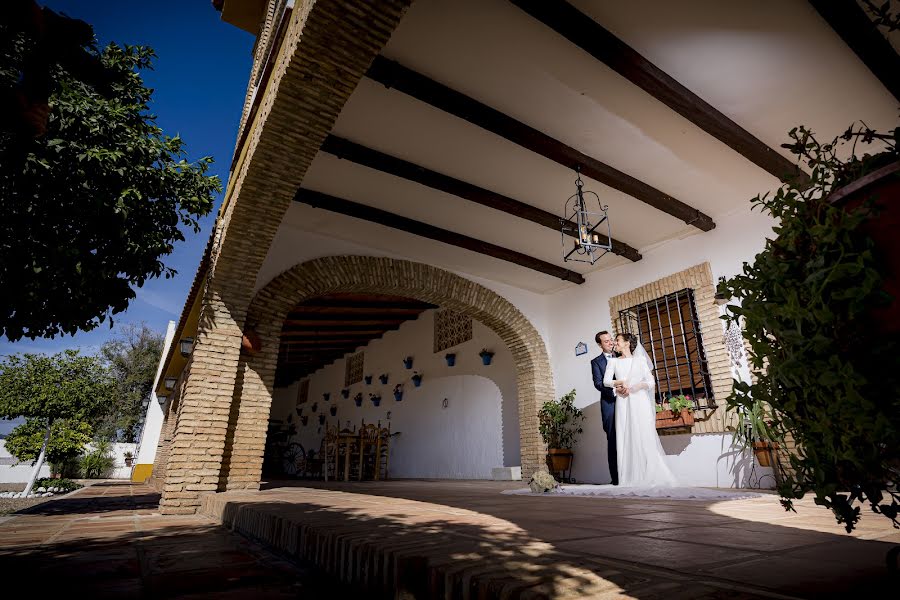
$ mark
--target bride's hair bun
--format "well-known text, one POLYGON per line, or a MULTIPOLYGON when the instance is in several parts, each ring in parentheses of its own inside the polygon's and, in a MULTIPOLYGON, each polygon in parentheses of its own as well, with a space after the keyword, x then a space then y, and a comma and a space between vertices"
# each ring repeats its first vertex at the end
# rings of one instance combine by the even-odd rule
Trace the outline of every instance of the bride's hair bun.
POLYGON ((634 334, 628 333, 619 333, 616 338, 621 338, 625 340, 629 343, 631 353, 634 352, 637 346, 638 338, 634 334))

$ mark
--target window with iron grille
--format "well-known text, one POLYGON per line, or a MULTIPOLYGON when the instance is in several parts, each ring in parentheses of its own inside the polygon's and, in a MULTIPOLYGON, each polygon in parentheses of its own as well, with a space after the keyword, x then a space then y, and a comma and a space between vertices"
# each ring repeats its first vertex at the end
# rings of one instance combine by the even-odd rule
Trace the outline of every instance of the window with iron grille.
POLYGON ((655 365, 656 389, 656 402, 661 404, 669 397, 682 394, 693 398, 695 409, 712 408, 716 406, 701 335, 700 326, 694 301, 693 289, 687 288, 619 312, 618 332, 634 333, 650 355, 655 365))

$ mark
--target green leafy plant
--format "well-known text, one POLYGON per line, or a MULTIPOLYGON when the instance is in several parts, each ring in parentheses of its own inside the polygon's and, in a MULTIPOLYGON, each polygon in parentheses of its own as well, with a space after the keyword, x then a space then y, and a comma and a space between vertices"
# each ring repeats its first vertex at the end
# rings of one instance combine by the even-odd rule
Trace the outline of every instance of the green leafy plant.
POLYGON ((59 488, 63 490, 63 492, 70 492, 83 487, 83 486, 67 478, 40 478, 35 483, 35 487, 54 488, 59 488))
POLYGON ((694 403, 690 396, 686 396, 682 394, 677 396, 673 396, 668 399, 669 408, 673 413, 678 414, 684 409, 692 412, 694 408, 694 403))
POLYGON ((108 476, 114 466, 114 460, 110 453, 110 443, 104 440, 96 442, 94 449, 83 456, 81 460, 81 468, 86 478, 99 478, 108 476))
POLYGON ((790 470, 783 469, 778 488, 785 509, 793 509, 792 501, 813 492, 817 504, 830 508, 849 532, 858 523, 861 503, 867 502, 873 511, 891 519, 896 526, 900 503, 900 351, 897 340, 882 333, 870 310, 888 305, 891 300, 883 290, 879 250, 859 227, 873 216, 871 199, 856 211, 835 207, 827 199, 833 190, 898 159, 899 128, 882 135, 863 125, 854 125, 833 141, 821 144, 809 129, 800 126, 789 133, 793 142, 783 145, 810 168, 810 181, 785 183, 773 194, 760 195, 753 200, 754 207, 776 218, 775 235, 742 273, 718 285, 718 293, 737 299, 724 318, 742 326, 749 345, 748 359, 756 380, 752 384, 736 380, 728 401, 729 409, 737 410, 746 424, 738 433, 745 443, 760 440, 777 442, 791 435, 799 448, 790 458, 790 470), (875 151, 858 156, 858 144, 875 151))
POLYGON ((89 25, 45 10, 41 27, 35 27, 28 14, 12 9, 22 2, 14 2, 6 11, 18 18, 0 19, 0 99, 14 98, 31 79, 46 88, 37 128, 22 127, 23 118, 4 107, 5 118, 0 123, 0 252, 0 330, 10 341, 89 330, 127 308, 147 279, 176 275, 161 259, 173 252, 175 243, 184 240, 184 232, 200 230, 200 218, 208 214, 221 185, 218 178, 206 174, 213 159, 206 157, 189 163, 183 139, 165 135, 150 110, 153 90, 145 86, 140 72, 151 69, 155 53, 150 47, 109 44, 100 49, 89 25), (43 25, 65 21, 76 26, 79 35, 58 39, 49 48, 42 36, 43 25), (64 53, 52 47, 67 47, 64 53))
POLYGON ((581 424, 584 419, 583 411, 574 406, 574 402, 577 392, 573 389, 558 400, 551 400, 544 403, 539 412, 539 430, 545 444, 552 449, 572 449, 578 437, 583 431, 581 424))

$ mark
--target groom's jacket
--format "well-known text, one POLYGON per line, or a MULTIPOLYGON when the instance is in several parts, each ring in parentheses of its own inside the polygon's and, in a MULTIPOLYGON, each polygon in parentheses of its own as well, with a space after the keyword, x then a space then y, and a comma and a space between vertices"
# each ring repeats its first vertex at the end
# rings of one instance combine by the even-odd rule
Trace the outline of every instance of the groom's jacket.
POLYGON ((615 402, 615 393, 613 389, 604 386, 603 382, 607 364, 607 358, 603 353, 591 360, 591 364, 593 381, 595 387, 601 394, 601 398, 611 402, 615 402))

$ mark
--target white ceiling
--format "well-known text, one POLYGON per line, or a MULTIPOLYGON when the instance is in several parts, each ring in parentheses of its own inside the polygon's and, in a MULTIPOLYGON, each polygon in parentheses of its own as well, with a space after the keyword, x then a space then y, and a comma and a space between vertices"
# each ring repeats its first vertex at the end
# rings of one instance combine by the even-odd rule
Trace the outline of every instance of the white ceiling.
MULTIPOLYGON (((778 186, 774 178, 505 0, 416 0, 382 53, 387 57, 466 94, 671 195, 715 218, 747 206, 753 196, 778 186)), ((642 2, 572 0, 576 5, 659 67, 779 152, 789 128, 804 123, 828 138, 839 133, 858 118, 877 128, 889 129, 896 121, 897 103, 804 0, 771 0, 752 3, 716 0, 646 0, 642 2)), ((403 94, 364 78, 347 103, 334 127, 334 134, 558 214, 574 188, 574 173, 558 164, 403 94)), ((320 152, 305 177, 305 187, 376 207, 512 249, 583 273, 620 265, 627 260, 609 254, 594 266, 562 262, 559 232, 320 152)), ((509 263, 328 211, 295 204, 286 217, 282 233, 312 231, 544 294, 574 285, 509 263)), ((670 216, 588 178, 585 183, 609 205, 614 237, 639 249, 676 238, 703 233, 670 216)))

